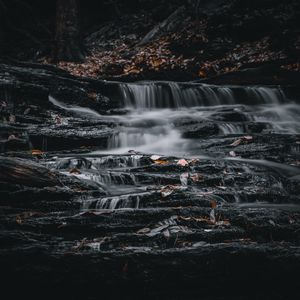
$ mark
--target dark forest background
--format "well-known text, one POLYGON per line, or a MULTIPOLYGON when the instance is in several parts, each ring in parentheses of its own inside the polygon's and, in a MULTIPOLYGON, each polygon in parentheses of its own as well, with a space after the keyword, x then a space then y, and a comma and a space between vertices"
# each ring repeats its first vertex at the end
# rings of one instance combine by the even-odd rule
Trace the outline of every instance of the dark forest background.
MULTIPOLYGON (((276 0, 226 0, 187 0, 183 1, 175 0, 108 0, 104 1, 86 0, 60 0, 56 1, 20 0, 0 0, 0 54, 2 58, 51 64, 55 64, 75 75, 132 80, 141 79, 164 79, 187 80, 215 76, 254 67, 270 65, 299 72, 300 34, 299 24, 300 10, 299 0, 280 1, 276 0), (65 5, 63 23, 70 17, 74 2, 78 4, 78 31, 75 42, 64 41, 65 46, 73 50, 68 52, 59 45, 57 32, 58 24, 58 4, 65 5)), ((65 30, 63 25, 60 30, 65 30)))

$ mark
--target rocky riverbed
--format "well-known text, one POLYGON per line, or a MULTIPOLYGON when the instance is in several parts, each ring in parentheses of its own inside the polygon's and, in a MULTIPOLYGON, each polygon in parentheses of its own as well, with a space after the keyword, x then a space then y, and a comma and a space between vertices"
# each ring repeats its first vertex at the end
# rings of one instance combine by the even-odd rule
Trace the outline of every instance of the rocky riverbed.
POLYGON ((44 292, 39 297, 65 297, 73 299, 97 299, 101 293, 108 293, 110 298, 193 299, 222 299, 229 296, 233 299, 284 299, 296 292, 299 275, 300 208, 299 204, 300 180, 299 158, 300 138, 299 90, 295 85, 241 86, 232 84, 219 86, 200 83, 153 82, 121 83, 74 77, 53 67, 33 64, 2 65, 0 71, 1 128, 0 184, 1 188, 0 212, 1 226, 1 274, 6 287, 18 285, 21 289, 9 289, 11 295, 28 293, 20 287, 31 287, 30 296, 37 297, 34 291, 44 292))

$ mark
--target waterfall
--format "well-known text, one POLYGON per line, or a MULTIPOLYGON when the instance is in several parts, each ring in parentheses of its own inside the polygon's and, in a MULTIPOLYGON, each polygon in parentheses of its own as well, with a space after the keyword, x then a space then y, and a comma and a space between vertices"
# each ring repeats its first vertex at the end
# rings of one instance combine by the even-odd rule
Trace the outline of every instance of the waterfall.
POLYGON ((113 197, 106 197, 101 199, 97 201, 96 205, 96 209, 120 209, 131 208, 138 209, 140 205, 140 195, 136 194, 131 194, 133 195, 125 195, 113 197))
POLYGON ((189 201, 197 203, 197 190, 202 191, 208 184, 207 195, 208 199, 228 200, 242 203, 246 201, 250 202, 270 199, 261 192, 263 187, 267 193, 274 191, 275 198, 271 201, 284 201, 289 197, 288 180, 299 181, 298 159, 290 160, 291 166, 266 160, 280 158, 287 153, 288 160, 292 153, 297 157, 300 143, 296 135, 300 133, 300 106, 297 102, 287 98, 280 87, 263 86, 221 86, 193 83, 161 82, 140 82, 138 83, 111 83, 117 88, 111 97, 112 102, 119 101, 123 114, 108 114, 104 116, 88 108, 67 105, 50 96, 49 101, 55 106, 78 115, 85 115, 108 121, 112 134, 108 140, 106 150, 94 150, 88 159, 76 158, 66 158, 53 166, 65 175, 74 176, 98 188, 101 194, 94 199, 81 199, 83 209, 105 210, 144 209, 157 205, 163 207, 173 200, 176 205, 181 205, 181 193, 176 193, 176 187, 180 186, 180 191, 193 191, 189 201), (212 163, 204 162, 209 156, 212 161, 227 163, 231 168, 208 167, 212 163), (169 199, 161 200, 164 186, 169 187, 174 194, 169 199), (197 162, 195 166, 189 162, 187 167, 177 163, 181 157, 189 161, 193 156, 197 162), (152 160, 153 153, 166 159, 152 160), (266 177, 267 172, 271 173, 270 178, 266 177), (70 172, 73 168, 79 172, 70 172))
POLYGON ((117 101, 126 108, 126 115, 109 115, 103 116, 88 108, 67 105, 49 96, 49 101, 58 108, 81 115, 85 115, 108 121, 108 123, 114 124, 113 133, 108 140, 107 151, 113 154, 122 154, 132 150, 144 153, 150 153, 165 154, 169 153, 181 155, 187 153, 197 153, 201 139, 205 137, 238 135, 245 134, 253 134, 266 132, 279 134, 288 133, 296 134, 300 132, 300 106, 287 98, 281 88, 276 86, 222 86, 194 83, 162 82, 112 83, 117 89, 113 96, 112 101, 117 101))
POLYGON ((241 103, 250 104, 278 104, 285 101, 285 95, 279 87, 243 87, 235 86, 227 87, 203 84, 192 84, 169 82, 141 82, 139 83, 123 83, 119 85, 120 93, 125 106, 129 108, 146 109, 171 108, 176 108, 200 106, 207 106, 230 105, 241 103))

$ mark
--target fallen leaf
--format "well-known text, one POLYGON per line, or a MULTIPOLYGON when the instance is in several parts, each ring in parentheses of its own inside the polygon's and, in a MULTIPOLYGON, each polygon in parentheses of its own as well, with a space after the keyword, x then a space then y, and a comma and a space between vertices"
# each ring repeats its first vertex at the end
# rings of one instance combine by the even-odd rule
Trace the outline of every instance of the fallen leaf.
POLYGON ((155 161, 160 159, 162 157, 158 155, 153 155, 149 158, 153 161, 155 161))
POLYGON ((229 154, 230 156, 235 157, 236 157, 236 153, 234 151, 230 151, 229 154))
POLYGON ((198 74, 200 78, 201 77, 206 77, 206 74, 204 70, 202 69, 201 69, 198 74))
POLYGON ((212 210, 213 208, 214 210, 217 206, 217 204, 216 200, 212 200, 211 203, 212 210))
POLYGON ((253 137, 251 136, 244 136, 243 139, 247 140, 250 141, 248 140, 253 140, 253 137))
POLYGON ((242 143, 242 139, 237 139, 239 140, 235 140, 231 145, 230 143, 230 146, 235 147, 241 144, 242 143))
POLYGON ((81 174, 80 170, 76 169, 78 168, 74 168, 70 170, 69 173, 72 174, 81 174))
POLYGON ((184 166, 186 166, 190 164, 184 159, 180 159, 177 163, 177 165, 184 166))
POLYGON ((215 222, 215 225, 220 226, 230 226, 231 225, 229 221, 228 220, 225 220, 221 221, 215 222))
POLYGON ((182 189, 182 187, 180 186, 173 185, 169 185, 164 187, 160 190, 160 191, 163 197, 166 197, 173 193, 173 191, 182 189))
POLYGON ((41 150, 35 149, 31 151, 31 154, 34 155, 39 156, 44 154, 41 150))
POLYGON ((169 162, 165 160, 155 160, 154 163, 160 165, 164 165, 169 164, 169 162))
POLYGON ((235 147, 239 145, 243 142, 247 142, 253 140, 253 137, 251 136, 243 136, 243 137, 236 140, 231 144, 230 145, 230 146, 235 147))

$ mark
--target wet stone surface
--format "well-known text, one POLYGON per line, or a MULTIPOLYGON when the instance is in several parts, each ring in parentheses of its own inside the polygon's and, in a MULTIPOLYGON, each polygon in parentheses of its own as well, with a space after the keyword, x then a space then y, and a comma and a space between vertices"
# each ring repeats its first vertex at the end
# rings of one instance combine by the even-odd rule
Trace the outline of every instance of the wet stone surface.
MULTIPOLYGON (((0 203, 1 232, 0 237, 1 248, 0 253, 1 273, 5 274, 7 282, 20 282, 25 285, 37 281, 50 295, 55 284, 61 285, 66 291, 75 285, 85 287, 72 294, 74 299, 84 299, 84 295, 94 295, 100 289, 114 297, 132 293, 155 299, 198 299, 199 294, 220 300, 225 293, 235 299, 235 291, 245 289, 249 280, 258 287, 264 287, 263 296, 279 299, 294 292, 299 276, 300 208, 299 204, 300 184, 299 154, 300 144, 299 107, 297 100, 285 98, 283 87, 219 87, 193 84, 181 86, 175 83, 158 83, 120 84, 114 83, 114 94, 111 85, 99 87, 98 93, 117 98, 125 107, 117 111, 112 107, 102 115, 95 104, 86 107, 49 95, 38 110, 29 110, 13 95, 5 99, 7 105, 1 108, 0 114, 3 121, 0 127, 1 146, 0 169, 1 198, 0 203), (248 100, 234 94, 240 90, 239 95, 248 95, 248 100), (289 281, 290 290, 283 283, 284 279, 289 281), (267 290, 272 287, 273 292, 268 294, 267 290)), ((257 296, 255 288, 244 299, 257 296)), ((25 93, 27 104, 34 100, 25 93)), ((65 79, 65 83, 70 87, 72 83, 65 79)))

